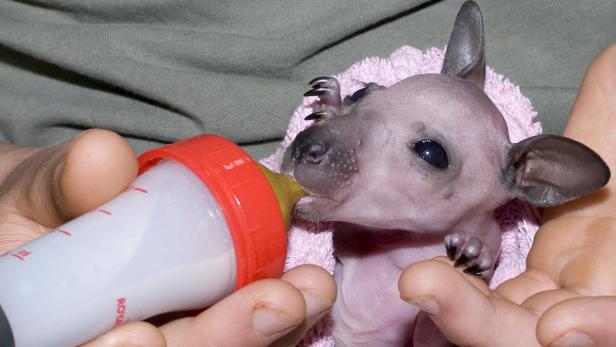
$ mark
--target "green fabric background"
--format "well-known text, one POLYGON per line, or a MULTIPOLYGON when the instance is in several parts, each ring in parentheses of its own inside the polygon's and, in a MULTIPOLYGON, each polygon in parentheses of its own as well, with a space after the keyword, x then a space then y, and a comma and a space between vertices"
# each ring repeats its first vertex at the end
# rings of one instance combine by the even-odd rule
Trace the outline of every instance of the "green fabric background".
MULTIPOLYGON (((0 140, 23 145, 51 145, 67 139, 85 128, 98 127, 114 130, 127 137, 139 152, 161 143, 171 142, 203 132, 217 133, 242 144, 257 158, 269 154, 283 135, 290 117, 312 77, 340 72, 356 61, 367 56, 387 56, 401 45, 411 45, 421 49, 445 46, 457 11, 463 0, 428 1, 424 0, 388 1, 362 0, 242 1, 170 0, 5 0, 0 3, 0 140)), ((486 25, 487 64, 519 85, 538 111, 547 133, 561 132, 585 69, 597 53, 616 39, 616 0, 479 0, 486 25)))

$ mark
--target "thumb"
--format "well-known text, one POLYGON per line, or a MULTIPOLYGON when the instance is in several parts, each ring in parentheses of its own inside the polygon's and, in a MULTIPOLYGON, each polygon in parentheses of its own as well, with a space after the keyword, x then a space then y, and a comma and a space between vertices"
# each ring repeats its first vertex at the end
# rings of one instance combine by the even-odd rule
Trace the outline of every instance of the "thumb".
POLYGON ((492 347, 505 346, 502 342, 507 341, 506 346, 536 346, 534 322, 530 314, 518 306, 505 299, 494 297, 484 281, 479 278, 463 274, 455 268, 444 258, 438 258, 413 264, 405 270, 399 280, 399 289, 403 299, 416 305, 428 314, 435 324, 448 340, 458 345, 481 347, 492 347), (533 334, 520 334, 521 331, 529 331, 533 334))
POLYGON ((572 298, 561 302, 553 306, 543 314, 537 325, 537 335, 543 346, 613 346, 616 339, 616 331, 613 326, 616 318, 616 296, 597 296, 595 297, 588 297, 572 298))
MULTIPOLYGON (((0 236, 4 239, 17 240, 21 242, 27 241, 46 231, 80 215, 98 206, 112 198, 128 186, 137 174, 137 164, 134 152, 128 143, 117 134, 102 130, 88 130, 69 142, 47 149, 37 151, 26 159, 9 174, 0 189, 0 209, 4 215, 0 224, 0 236)), ((3 241, 2 248, 9 247, 3 241)))
POLYGON ((52 164, 47 172, 48 176, 41 177, 41 182, 48 183, 51 188, 41 187, 38 193, 46 191, 47 194, 42 196, 50 202, 55 202, 53 206, 57 215, 61 217, 61 222, 77 217, 106 202, 114 197, 126 188, 135 178, 137 174, 138 166, 135 154, 131 146, 118 134, 108 131, 96 129, 84 132, 70 143, 64 150, 65 154, 60 156, 57 162, 52 164))

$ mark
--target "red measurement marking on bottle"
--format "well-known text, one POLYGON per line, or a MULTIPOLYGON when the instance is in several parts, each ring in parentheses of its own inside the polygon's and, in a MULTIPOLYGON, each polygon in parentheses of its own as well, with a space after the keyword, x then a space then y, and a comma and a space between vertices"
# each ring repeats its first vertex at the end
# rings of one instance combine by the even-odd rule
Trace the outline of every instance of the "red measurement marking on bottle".
POLYGON ((112 214, 111 212, 105 209, 99 209, 98 212, 111 216, 112 214))
POLYGON ((132 191, 137 191, 142 193, 146 193, 147 195, 148 191, 146 189, 139 187, 133 186, 135 185, 129 185, 125 190, 125 192, 132 191))
POLYGON ((125 321, 126 303, 126 299, 124 298, 118 298, 116 302, 116 318, 114 326, 114 328, 124 323, 125 321))
POLYGON ((32 252, 26 250, 22 250, 14 253, 11 253, 11 255, 18 259, 23 261, 26 257, 32 254, 32 252))
POLYGON ((58 232, 63 234, 67 236, 71 236, 73 235, 69 232, 63 229, 57 229, 58 232))
POLYGON ((132 190, 147 194, 149 192, 145 189, 140 187, 132 187, 132 190))

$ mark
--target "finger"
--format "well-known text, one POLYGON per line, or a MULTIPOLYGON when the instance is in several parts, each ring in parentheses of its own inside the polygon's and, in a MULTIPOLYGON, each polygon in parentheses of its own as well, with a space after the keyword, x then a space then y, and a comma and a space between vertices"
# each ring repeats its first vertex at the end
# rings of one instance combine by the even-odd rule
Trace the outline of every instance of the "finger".
POLYGON ((143 322, 130 322, 119 327, 85 344, 81 345, 81 347, 118 347, 122 346, 141 347, 165 347, 166 345, 165 338, 158 328, 150 324, 143 322))
POLYGON ((10 172, 0 187, 0 255, 39 236, 47 231, 104 203, 123 190, 136 177, 137 165, 135 155, 128 143, 117 134, 102 130, 89 130, 67 143, 48 149, 34 151, 10 172))
POLYGON ((67 143, 35 153, 22 162, 7 179, 4 185, 17 209, 26 217, 45 226, 54 227, 86 212, 109 200, 120 192, 136 177, 137 165, 135 154, 129 144, 117 134, 102 130, 89 130, 67 143))
POLYGON ((336 298, 336 284, 331 274, 322 268, 314 265, 301 265, 286 272, 281 278, 290 283, 301 291, 306 305, 304 322, 291 332, 287 334, 277 341, 271 346, 295 346, 309 330, 328 313, 336 298))
POLYGON ((519 275, 506 281, 499 285, 496 291, 498 295, 514 303, 519 305, 525 302, 527 299, 543 292, 553 291, 559 287, 554 282, 545 272, 527 268, 527 270, 519 275))
MULTIPOLYGON (((616 90, 614 86, 616 82, 616 43, 614 43, 598 55, 588 69, 582 81, 575 103, 563 134, 583 143, 598 153, 611 167, 616 161, 616 153, 613 149, 616 145, 616 137, 613 136, 614 116, 616 112, 616 90)), ((616 180, 611 179, 604 188, 594 193, 560 206, 548 208, 543 211, 544 222, 560 216, 613 216, 614 206, 616 206, 616 180)))
POLYGON ((402 298, 409 302, 414 304, 427 313, 447 339, 459 345, 480 347, 519 346, 538 346, 535 336, 535 325, 536 319, 533 315, 509 301, 503 298, 491 295, 487 285, 477 278, 461 273, 446 262, 437 260, 429 260, 416 263, 412 265, 404 271, 399 281, 399 287, 402 298))
POLYGON ((305 305, 302 293, 291 284, 283 280, 268 279, 255 282, 243 288, 219 302, 196 317, 184 318, 172 322, 160 327, 167 341, 168 346, 174 347, 189 346, 221 346, 238 347, 267 346, 296 328, 303 322, 305 315, 305 305))
POLYGON ((610 296, 585 297, 566 300, 548 309, 540 319, 537 326, 537 336, 543 346, 593 346, 604 347, 613 346, 616 339, 616 331, 613 324, 616 319, 616 297, 610 296))
MULTIPOLYGON (((296 311, 298 325, 287 334, 282 333, 282 338, 275 342, 275 346, 295 346, 310 327, 326 314, 333 303, 336 295, 336 287, 332 276, 322 268, 312 265, 303 265, 288 271, 282 278, 300 291, 306 308, 302 308, 301 298, 297 296, 297 290, 290 288, 282 281, 275 281, 259 285, 255 288, 246 288, 235 294, 232 300, 227 300, 210 309, 209 313, 205 313, 196 318, 184 318, 162 327, 162 331, 147 323, 141 322, 128 323, 82 346, 85 347, 122 346, 183 346, 196 341, 195 346, 223 345, 228 346, 270 346, 278 334, 268 338, 254 332, 254 327, 246 329, 242 321, 255 319, 249 315, 254 313, 255 306, 262 307, 259 301, 270 300, 267 304, 269 308, 290 304, 290 311, 296 311), (269 299, 261 297, 270 290, 277 291, 273 299, 280 302, 273 302, 269 299), (248 315, 242 314, 247 309, 248 315), (222 318, 224 322, 216 321, 222 318), (165 344, 168 337, 169 343, 165 344), (276 294, 282 294, 279 298, 276 294), (234 326, 240 324, 239 328, 234 326)), ((296 320, 290 319, 291 326, 296 325, 296 320)), ((288 314, 283 319, 293 316, 288 314)))
POLYGON ((37 151, 37 148, 26 147, 2 143, 4 144, 0 144, 0 183, 4 181, 9 174, 24 160, 31 155, 37 151))

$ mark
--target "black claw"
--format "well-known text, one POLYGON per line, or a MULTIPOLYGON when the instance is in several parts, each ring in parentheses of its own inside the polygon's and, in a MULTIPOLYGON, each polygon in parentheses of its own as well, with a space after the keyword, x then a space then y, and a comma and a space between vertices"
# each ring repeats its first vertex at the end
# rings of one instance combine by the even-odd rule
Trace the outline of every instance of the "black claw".
POLYGON ((314 120, 318 121, 322 119, 325 116, 321 113, 323 112, 315 112, 305 117, 304 120, 308 121, 310 120, 314 120))
POLYGON ((475 264, 475 265, 469 267, 464 270, 465 274, 466 273, 472 274, 480 276, 482 271, 483 271, 479 265, 475 264))
POLYGON ((317 83, 323 83, 328 81, 332 78, 330 77, 319 77, 315 78, 308 83, 309 85, 313 85, 317 83))
POLYGON ((312 89, 305 93, 304 92, 304 97, 313 96, 321 96, 328 95, 332 93, 330 89, 326 88, 315 88, 317 89, 312 89))
POLYGON ((459 259, 454 263, 454 267, 457 267, 461 265, 466 263, 469 259, 464 253, 462 253, 459 259))
POLYGON ((450 260, 454 260, 455 254, 457 253, 458 247, 454 245, 447 245, 446 247, 447 255, 450 260))
POLYGON ((313 113, 305 117, 304 120, 314 120, 319 121, 319 120, 331 118, 335 116, 334 112, 330 110, 322 110, 313 113))

